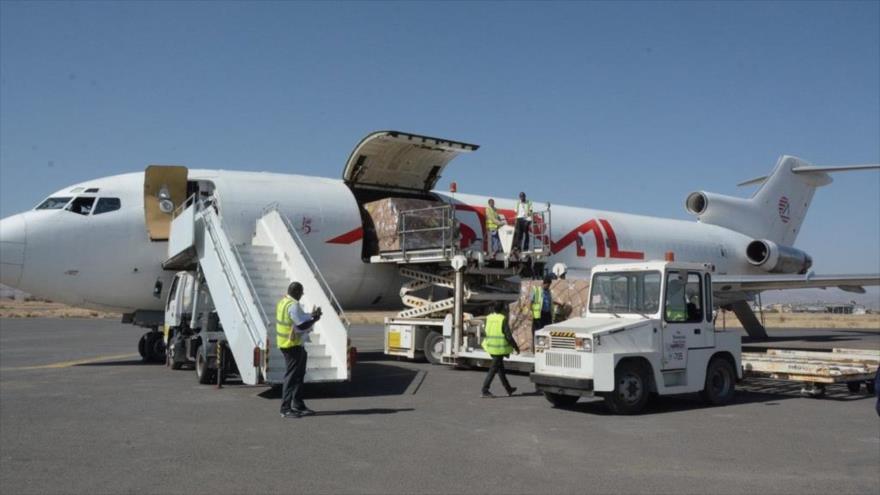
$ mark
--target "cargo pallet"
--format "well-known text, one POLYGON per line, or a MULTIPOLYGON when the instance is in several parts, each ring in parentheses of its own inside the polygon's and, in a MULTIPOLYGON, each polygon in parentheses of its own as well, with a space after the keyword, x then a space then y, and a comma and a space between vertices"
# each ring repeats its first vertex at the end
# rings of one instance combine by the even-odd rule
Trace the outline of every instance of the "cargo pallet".
POLYGON ((858 393, 864 382, 867 393, 874 393, 874 377, 880 361, 880 350, 834 348, 831 352, 775 349, 769 349, 766 353, 742 352, 742 364, 745 377, 762 377, 803 383, 802 394, 814 397, 821 397, 825 395, 827 385, 845 383, 851 393, 858 393))

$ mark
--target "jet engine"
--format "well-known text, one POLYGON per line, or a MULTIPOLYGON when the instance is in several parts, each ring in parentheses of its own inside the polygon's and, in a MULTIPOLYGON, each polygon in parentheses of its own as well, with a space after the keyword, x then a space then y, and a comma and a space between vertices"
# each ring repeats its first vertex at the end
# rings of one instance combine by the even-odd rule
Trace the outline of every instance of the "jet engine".
POLYGON ((746 257, 749 263, 771 273, 790 273, 805 274, 812 265, 812 258, 806 253, 793 247, 781 246, 769 240, 755 240, 746 245, 746 257))
POLYGON ((749 232, 754 224, 754 207, 748 199, 701 191, 690 193, 685 202, 687 211, 698 218, 700 222, 719 226, 743 233, 749 232))

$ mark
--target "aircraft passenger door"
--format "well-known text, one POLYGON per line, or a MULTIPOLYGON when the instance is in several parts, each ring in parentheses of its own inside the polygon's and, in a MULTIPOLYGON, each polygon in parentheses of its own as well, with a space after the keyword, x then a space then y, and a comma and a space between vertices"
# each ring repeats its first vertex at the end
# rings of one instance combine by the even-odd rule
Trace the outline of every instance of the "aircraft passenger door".
POLYGON ((703 280, 699 272, 688 272, 670 271, 667 273, 663 333, 663 369, 682 369, 686 367, 688 349, 706 347, 714 344, 714 336, 705 318, 706 302, 704 297, 703 280))
POLYGON ((187 182, 188 171, 186 167, 178 166, 151 165, 146 168, 144 176, 144 210, 146 227, 151 241, 167 241, 170 234, 170 227, 173 211, 186 200, 187 182))

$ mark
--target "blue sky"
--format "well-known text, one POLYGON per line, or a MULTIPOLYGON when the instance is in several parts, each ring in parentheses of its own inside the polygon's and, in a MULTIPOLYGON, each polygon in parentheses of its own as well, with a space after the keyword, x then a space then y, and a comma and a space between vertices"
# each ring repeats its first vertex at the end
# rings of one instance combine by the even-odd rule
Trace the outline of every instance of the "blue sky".
MULTIPOLYGON (((273 3, 3 2, 0 6, 0 216, 30 208, 51 191, 85 179, 142 169, 149 163, 178 163, 192 167, 274 171, 338 177, 352 147, 370 130, 395 129, 478 143, 482 149, 451 164, 441 184, 456 180, 461 191, 510 197, 521 189, 541 201, 688 219, 682 204, 689 191, 702 190, 748 196, 752 190, 735 188, 736 182, 768 173, 780 154, 794 154, 816 164, 880 163, 880 2, 562 3, 273 3)), ((836 175, 834 185, 819 190, 796 245, 813 255, 817 272, 880 272, 880 172, 836 175)))

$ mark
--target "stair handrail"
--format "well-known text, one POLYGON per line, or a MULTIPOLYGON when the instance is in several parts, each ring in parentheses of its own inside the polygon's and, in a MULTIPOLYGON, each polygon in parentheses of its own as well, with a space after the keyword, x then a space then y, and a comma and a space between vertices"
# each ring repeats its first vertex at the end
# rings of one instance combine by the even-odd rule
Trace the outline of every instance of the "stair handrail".
MULTIPOLYGON (((275 320, 270 321, 265 309, 257 296, 257 292, 252 280, 247 269, 246 268, 238 248, 234 243, 230 242, 229 244, 244 277, 243 277, 247 285, 247 288, 251 295, 251 299, 254 301, 254 305, 258 308, 259 314, 262 318, 267 332, 267 339, 268 337, 268 332, 275 320)), ((225 226, 225 222, 220 217, 221 226, 225 226)))
POLYGON ((274 202, 264 206, 261 217, 273 211, 277 212, 291 237, 297 245, 312 272, 314 273, 318 282, 321 286, 338 316, 346 328, 350 328, 351 325, 345 314, 341 305, 315 262, 311 256, 307 248, 290 220, 282 211, 278 202, 274 202))
MULTIPOLYGON (((217 253, 226 278, 233 294, 233 299, 236 303, 240 312, 244 317, 244 321, 250 335, 255 344, 262 349, 264 345, 263 340, 259 335, 259 331, 255 332, 256 323, 249 309, 244 303, 239 285, 231 274, 232 265, 228 259, 225 252, 222 248, 222 242, 213 222, 215 219, 219 221, 219 217, 210 205, 203 203, 199 209, 204 212, 202 215, 206 229, 209 235, 217 253)), ((258 306, 252 292, 253 305, 258 306)))

